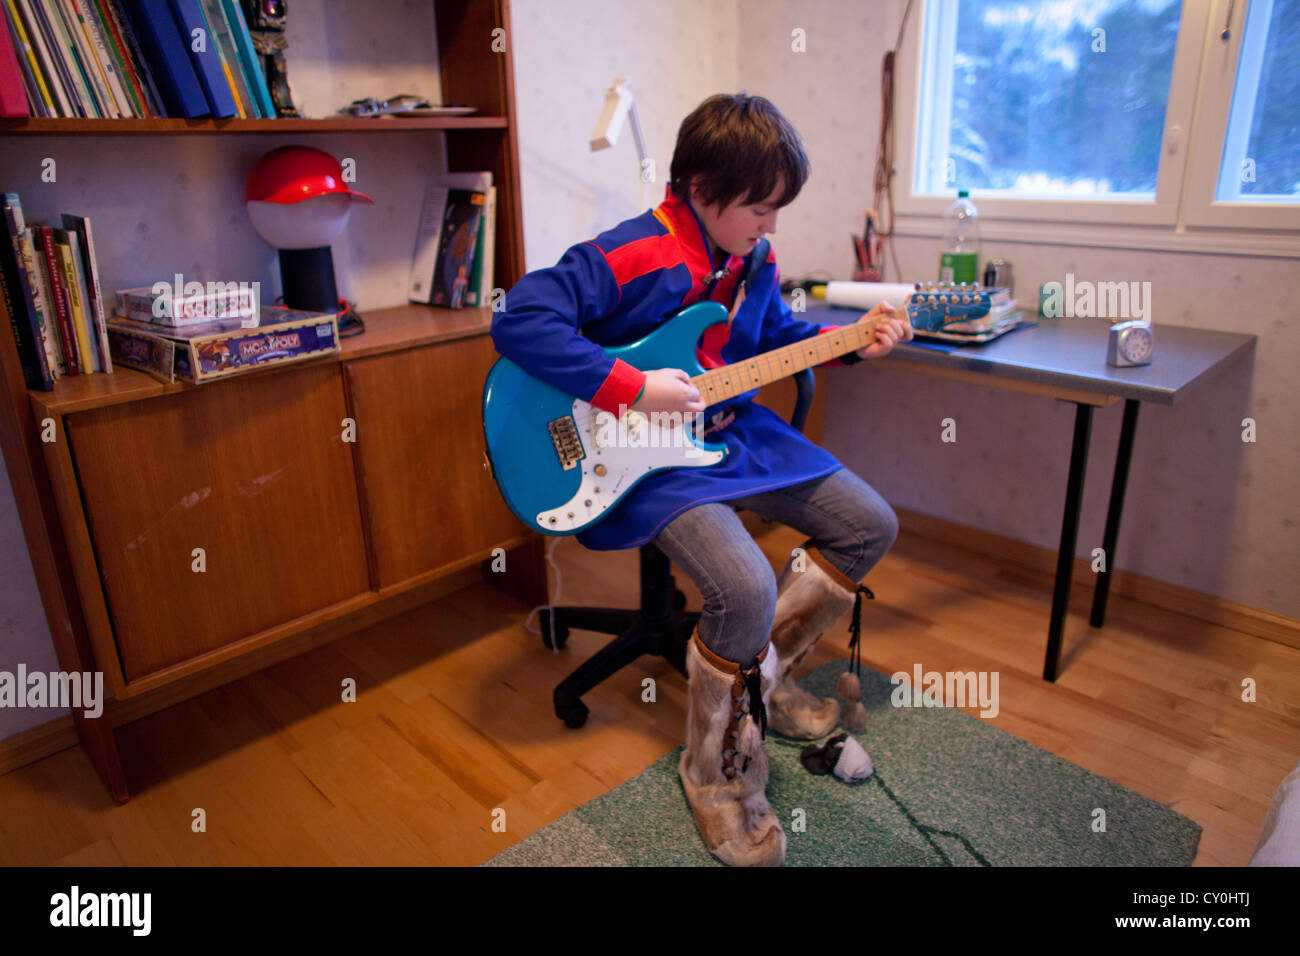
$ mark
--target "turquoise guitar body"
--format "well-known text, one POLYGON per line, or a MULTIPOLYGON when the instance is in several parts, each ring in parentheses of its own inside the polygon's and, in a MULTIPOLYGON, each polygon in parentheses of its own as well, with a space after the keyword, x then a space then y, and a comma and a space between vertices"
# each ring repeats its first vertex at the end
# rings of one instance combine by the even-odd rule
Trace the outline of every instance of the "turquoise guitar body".
MULTIPOLYGON (((672 467, 706 467, 722 460, 728 452, 724 444, 703 442, 697 437, 699 416, 663 416, 632 411, 620 419, 527 374, 511 361, 501 357, 489 371, 483 396, 483 423, 490 468, 508 506, 526 526, 554 535, 575 534, 598 522, 648 475, 672 467)), ((727 310, 716 302, 692 304, 639 341, 605 350, 640 370, 680 367, 693 377, 703 373, 694 353, 704 329, 727 320, 727 310)))

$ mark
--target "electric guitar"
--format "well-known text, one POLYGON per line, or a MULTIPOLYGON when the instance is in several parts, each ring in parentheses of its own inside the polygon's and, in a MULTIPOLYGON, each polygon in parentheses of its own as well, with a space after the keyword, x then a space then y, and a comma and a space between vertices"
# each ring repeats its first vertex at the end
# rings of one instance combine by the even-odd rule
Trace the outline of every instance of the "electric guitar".
MULTIPOLYGON (((597 523, 648 475, 672 467, 709 467, 728 455, 725 444, 701 440, 704 415, 651 413, 630 409, 621 417, 603 411, 525 373, 511 361, 501 357, 488 373, 483 399, 483 420, 489 467, 508 506, 526 526, 554 535, 576 534, 597 523)), ((867 318, 733 364, 705 371, 695 357, 697 342, 706 328, 728 320, 727 308, 713 301, 691 305, 635 343, 606 349, 608 355, 641 370, 680 368, 689 374, 707 407, 875 343, 876 320, 867 318)), ((960 317, 971 318, 988 312, 989 294, 970 289, 966 301, 933 301, 927 291, 911 295, 905 308, 915 328, 928 327, 960 317)))

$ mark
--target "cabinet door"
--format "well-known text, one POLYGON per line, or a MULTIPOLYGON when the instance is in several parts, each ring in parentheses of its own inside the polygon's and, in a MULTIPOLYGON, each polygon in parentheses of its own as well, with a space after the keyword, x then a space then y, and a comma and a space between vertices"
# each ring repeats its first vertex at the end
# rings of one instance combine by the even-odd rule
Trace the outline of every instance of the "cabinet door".
POLYGON ((493 547, 526 531, 507 508, 485 466, 481 403, 486 375, 496 358, 489 336, 482 335, 346 363, 349 391, 355 417, 363 502, 371 532, 377 578, 381 589, 493 547))
POLYGON ((351 446, 342 439, 346 411, 339 364, 267 372, 210 384, 162 397, 68 415, 66 422, 91 536, 126 680, 133 680, 364 592, 369 586, 351 446))

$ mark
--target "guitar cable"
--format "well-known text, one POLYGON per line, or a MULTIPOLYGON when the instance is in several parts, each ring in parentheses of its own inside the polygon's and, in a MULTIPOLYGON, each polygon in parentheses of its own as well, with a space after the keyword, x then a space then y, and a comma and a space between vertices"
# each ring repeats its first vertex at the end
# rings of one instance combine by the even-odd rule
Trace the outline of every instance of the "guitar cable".
MULTIPOLYGON (((530 623, 535 615, 544 609, 554 609, 559 603, 562 590, 562 578, 560 569, 553 559, 553 552, 563 536, 554 536, 547 547, 545 558, 555 575, 555 593, 552 603, 537 606, 532 609, 524 623, 525 629, 534 634, 541 635, 541 627, 533 627, 530 623)), ((554 654, 558 655, 560 651, 554 639, 554 631, 555 621, 553 612, 550 616, 552 632, 550 636, 551 648, 554 654)))

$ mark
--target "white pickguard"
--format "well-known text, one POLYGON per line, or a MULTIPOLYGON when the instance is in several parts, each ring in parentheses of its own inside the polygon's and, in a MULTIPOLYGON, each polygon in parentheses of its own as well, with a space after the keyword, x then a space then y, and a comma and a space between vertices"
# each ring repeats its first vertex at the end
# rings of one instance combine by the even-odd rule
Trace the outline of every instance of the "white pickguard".
POLYGON ((575 400, 571 411, 585 455, 577 465, 582 471, 582 482, 573 497, 559 507, 538 513, 536 520, 539 528, 554 533, 581 529, 617 503, 639 478, 653 471, 668 467, 703 467, 715 464, 726 456, 726 450, 706 451, 695 442, 691 420, 681 421, 682 416, 659 415, 630 411, 620 420, 580 400, 575 400), (604 474, 597 474, 598 465, 603 468, 604 474))

